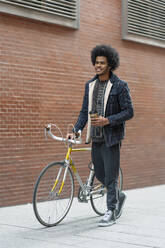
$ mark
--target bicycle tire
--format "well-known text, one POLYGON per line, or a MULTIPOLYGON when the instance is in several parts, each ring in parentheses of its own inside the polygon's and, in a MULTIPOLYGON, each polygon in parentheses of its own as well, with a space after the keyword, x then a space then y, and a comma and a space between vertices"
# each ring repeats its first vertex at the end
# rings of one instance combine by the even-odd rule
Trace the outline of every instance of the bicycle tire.
POLYGON ((45 167, 41 172, 37 180, 34 188, 33 199, 33 209, 36 217, 39 222, 43 225, 49 227, 55 226, 61 222, 67 214, 72 204, 74 193, 74 181, 71 169, 68 166, 65 182, 62 189, 61 193, 59 195, 59 190, 62 183, 64 171, 66 167, 65 166, 64 162, 52 162, 45 167), (61 173, 59 178, 58 183, 53 191, 52 191, 58 173, 61 168, 61 173))
MULTIPOLYGON (((93 209, 98 215, 103 216, 105 213, 107 209, 107 192, 106 187, 101 184, 97 179, 95 175, 93 175, 92 182, 92 187, 93 189, 97 189, 97 193, 95 193, 91 194, 90 199, 91 205, 93 209)), ((118 185, 119 191, 119 192, 122 191, 123 185, 123 175, 121 167, 119 170, 119 177, 118 181, 119 187, 118 185)))

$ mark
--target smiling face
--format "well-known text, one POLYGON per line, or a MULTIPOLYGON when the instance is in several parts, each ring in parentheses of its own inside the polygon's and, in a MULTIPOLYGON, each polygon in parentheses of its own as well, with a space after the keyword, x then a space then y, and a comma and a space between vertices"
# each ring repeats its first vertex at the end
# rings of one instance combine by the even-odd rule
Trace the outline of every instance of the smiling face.
POLYGON ((104 79, 105 77, 105 80, 109 78, 109 74, 110 68, 108 64, 107 58, 103 56, 97 56, 96 59, 94 67, 95 65, 95 71, 97 75, 98 75, 100 79, 104 79))

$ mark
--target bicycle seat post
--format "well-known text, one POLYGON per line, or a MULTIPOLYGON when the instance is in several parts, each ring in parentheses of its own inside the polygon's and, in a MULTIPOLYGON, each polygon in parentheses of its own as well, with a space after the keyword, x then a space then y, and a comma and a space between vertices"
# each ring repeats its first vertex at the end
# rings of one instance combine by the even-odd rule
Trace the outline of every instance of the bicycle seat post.
POLYGON ((91 187, 93 175, 94 175, 94 171, 92 170, 90 170, 89 177, 87 179, 87 183, 86 184, 87 188, 90 187, 91 187))

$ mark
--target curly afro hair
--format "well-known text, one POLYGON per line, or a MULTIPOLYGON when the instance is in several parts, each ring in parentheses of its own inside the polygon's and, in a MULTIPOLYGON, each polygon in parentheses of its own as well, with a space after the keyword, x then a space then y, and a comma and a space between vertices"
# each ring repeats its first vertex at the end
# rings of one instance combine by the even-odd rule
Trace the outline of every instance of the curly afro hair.
POLYGON ((103 56, 107 58, 108 64, 110 66, 110 70, 113 71, 119 66, 119 57, 118 53, 115 49, 110 46, 104 45, 97 45, 91 52, 91 60, 93 65, 95 65, 96 57, 99 56, 103 56))

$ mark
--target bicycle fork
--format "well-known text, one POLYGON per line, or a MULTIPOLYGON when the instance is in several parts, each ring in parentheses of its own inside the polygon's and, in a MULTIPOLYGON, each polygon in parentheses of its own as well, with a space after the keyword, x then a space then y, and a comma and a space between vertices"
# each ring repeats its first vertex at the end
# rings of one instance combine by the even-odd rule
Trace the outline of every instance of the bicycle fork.
POLYGON ((70 156, 72 148, 70 147, 69 147, 66 157, 64 161, 64 166, 60 166, 62 167, 60 168, 55 181, 54 185, 51 190, 51 192, 52 194, 55 189, 57 185, 63 169, 65 168, 65 169, 61 185, 59 190, 57 194, 57 196, 59 196, 63 188, 65 181, 69 165, 70 165, 72 161, 70 160, 70 156))
POLYGON ((59 179, 61 175, 63 169, 64 169, 65 166, 65 168, 65 169, 61 185, 59 190, 57 194, 57 196, 59 196, 63 188, 67 173, 69 164, 65 161, 64 167, 63 166, 61 166, 58 172, 57 176, 55 180, 55 182, 51 190, 51 192, 52 194, 55 189, 59 181, 59 179))

